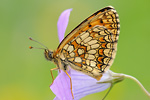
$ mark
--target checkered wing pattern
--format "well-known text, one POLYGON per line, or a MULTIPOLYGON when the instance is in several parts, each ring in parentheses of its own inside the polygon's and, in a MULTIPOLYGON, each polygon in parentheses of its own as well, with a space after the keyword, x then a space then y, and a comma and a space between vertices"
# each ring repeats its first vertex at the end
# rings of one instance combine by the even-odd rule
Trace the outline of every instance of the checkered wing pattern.
POLYGON ((58 47, 58 48, 55 54, 56 56, 57 54, 61 57, 60 58, 65 64, 70 65, 70 67, 74 69, 82 72, 98 80, 101 78, 103 72, 104 72, 109 69, 113 62, 116 54, 117 48, 117 43, 119 35, 120 27, 118 15, 116 11, 113 7, 107 7, 98 11, 86 19, 80 24, 69 34, 68 34, 58 47))

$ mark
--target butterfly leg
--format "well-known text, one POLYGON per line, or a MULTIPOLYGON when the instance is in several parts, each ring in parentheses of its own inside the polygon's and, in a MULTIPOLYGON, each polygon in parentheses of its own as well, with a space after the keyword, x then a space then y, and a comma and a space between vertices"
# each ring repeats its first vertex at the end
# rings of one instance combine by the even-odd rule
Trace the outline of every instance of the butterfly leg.
POLYGON ((52 85, 54 81, 54 77, 52 71, 55 70, 59 69, 57 66, 56 68, 50 69, 50 71, 52 78, 52 82, 50 86, 52 85))
POLYGON ((72 89, 72 80, 70 76, 67 71, 64 71, 70 79, 70 85, 71 93, 74 100, 74 97, 72 89))

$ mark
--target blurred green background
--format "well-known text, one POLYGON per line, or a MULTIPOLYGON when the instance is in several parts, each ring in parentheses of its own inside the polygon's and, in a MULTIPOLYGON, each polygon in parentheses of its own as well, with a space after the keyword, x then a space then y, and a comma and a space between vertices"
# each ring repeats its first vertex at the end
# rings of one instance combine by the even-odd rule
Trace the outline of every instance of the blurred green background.
MULTIPOLYGON (((121 31, 119 39, 117 55, 114 63, 110 70, 119 73, 123 73, 131 75, 135 77, 140 80, 147 90, 150 91, 150 67, 149 63, 150 51, 150 33, 149 29, 150 25, 150 0, 52 0, 0 0, 0 46, 1 44, 0 53, 0 100, 52 100, 55 96, 49 88, 52 80, 50 73, 50 69, 55 67, 55 65, 45 60, 42 50, 30 50, 28 47, 31 45, 37 47, 41 46, 33 42, 28 39, 30 36, 37 40, 41 42, 49 48, 56 49, 59 43, 57 35, 57 22, 58 18, 62 11, 69 8, 73 8, 73 11, 71 12, 69 24, 67 28, 66 34, 67 34, 82 21, 90 15, 96 11, 104 7, 109 5, 114 6, 117 11, 119 15, 121 26, 121 31)), ((129 79, 125 79, 124 81, 115 85, 106 99, 107 100, 148 100, 148 98, 141 89, 136 83, 129 79)), ((98 100, 102 99, 107 91, 102 92, 89 95, 80 100, 98 100)), ((57 76, 56 70, 54 73, 55 77, 57 76)))

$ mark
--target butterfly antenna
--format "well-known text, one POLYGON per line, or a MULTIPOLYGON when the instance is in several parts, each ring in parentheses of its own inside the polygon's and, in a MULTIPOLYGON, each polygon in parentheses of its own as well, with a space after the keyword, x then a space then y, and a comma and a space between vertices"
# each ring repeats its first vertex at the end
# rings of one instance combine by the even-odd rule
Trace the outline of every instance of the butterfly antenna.
POLYGON ((35 47, 30 46, 29 48, 31 49, 35 48, 33 49, 42 49, 46 50, 44 49, 46 48, 48 50, 48 48, 46 46, 39 42, 35 40, 30 37, 29 38, 30 40, 35 42, 41 45, 45 48, 37 48, 35 47))
POLYGON ((108 91, 105 95, 102 100, 104 100, 106 98, 113 86, 112 82, 111 85, 108 91))
POLYGON ((41 48, 29 46, 29 49, 41 49, 45 50, 45 48, 41 48))

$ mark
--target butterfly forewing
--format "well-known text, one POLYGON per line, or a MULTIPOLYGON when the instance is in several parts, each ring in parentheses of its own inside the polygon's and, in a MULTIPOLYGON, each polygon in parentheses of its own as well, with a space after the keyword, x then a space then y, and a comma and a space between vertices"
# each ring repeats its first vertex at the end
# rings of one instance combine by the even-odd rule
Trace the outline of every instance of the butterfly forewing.
POLYGON ((89 17, 85 20, 78 26, 68 35, 65 38, 59 46, 55 54, 60 56, 60 58, 65 64, 70 65, 70 67, 74 69, 82 72, 89 75, 90 76, 99 80, 103 72, 107 70, 112 64, 116 54, 117 46, 117 42, 119 35, 120 26, 117 12, 111 7, 107 7, 98 11, 89 17))

